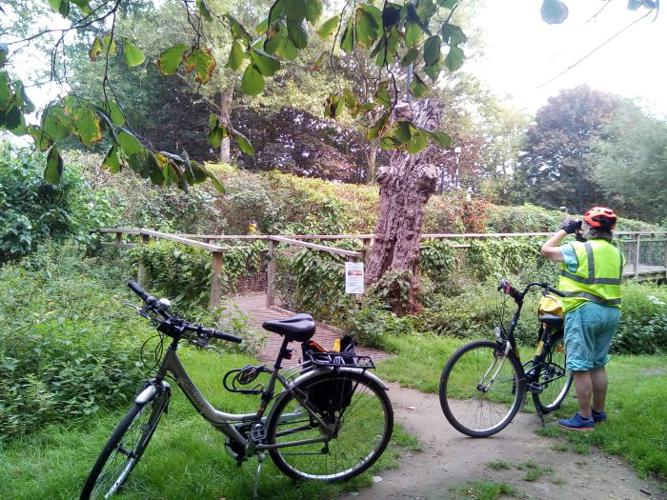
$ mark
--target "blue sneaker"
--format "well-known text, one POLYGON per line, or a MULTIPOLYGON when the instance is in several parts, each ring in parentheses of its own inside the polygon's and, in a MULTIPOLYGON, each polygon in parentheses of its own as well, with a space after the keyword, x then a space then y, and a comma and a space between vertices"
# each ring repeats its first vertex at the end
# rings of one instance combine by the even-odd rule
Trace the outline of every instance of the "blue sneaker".
POLYGON ((599 412, 594 411, 596 410, 592 410, 592 417, 595 423, 599 423, 604 422, 607 420, 607 415, 605 411, 599 412))
POLYGON ((559 420, 559 424, 562 428, 573 431, 584 432, 593 431, 595 424, 594 419, 590 417, 586 419, 582 417, 578 412, 572 418, 568 419, 563 419, 559 420))

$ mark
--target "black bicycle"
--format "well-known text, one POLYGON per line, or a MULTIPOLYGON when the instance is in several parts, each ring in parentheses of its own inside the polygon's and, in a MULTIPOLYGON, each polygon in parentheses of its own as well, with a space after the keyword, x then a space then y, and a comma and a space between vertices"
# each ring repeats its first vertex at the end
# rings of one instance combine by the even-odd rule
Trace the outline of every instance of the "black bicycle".
POLYGON ((498 289, 516 302, 517 308, 507 329, 503 325, 502 319, 495 332, 495 341, 480 340, 462 346, 448 359, 441 376, 439 390, 441 407, 448 421, 459 431, 471 437, 486 437, 501 431, 510 423, 524 403, 527 392, 531 393, 535 406, 540 417, 559 408, 566 396, 572 383, 572 373, 566 369, 566 358, 563 339, 563 318, 559 315, 547 312, 542 307, 538 313, 540 324, 535 355, 523 364, 514 336, 514 331, 520 316, 525 296, 532 287, 539 287, 546 298, 550 293, 563 297, 561 293, 546 283, 534 282, 528 284, 522 292, 516 290, 508 280, 501 279, 498 289))
POLYGON ((171 376, 201 416, 228 437, 224 448, 240 463, 254 455, 260 457, 256 478, 267 451, 280 470, 291 478, 338 482, 359 475, 371 466, 385 450, 393 431, 393 410, 386 393, 388 386, 370 371, 374 366, 371 357, 355 355, 353 344, 338 352, 326 352, 310 340, 315 332, 315 323, 310 315, 298 314, 285 320, 267 321, 262 325, 265 329, 283 336, 282 346, 272 370, 263 365, 250 365, 228 372, 223 379, 229 391, 260 396, 257 412, 248 414, 225 413, 213 407, 193 383, 178 358, 177 349, 181 341, 187 341, 201 347, 207 347, 211 338, 240 343, 243 339, 214 329, 191 323, 171 312, 169 301, 150 296, 134 282, 128 286, 143 299, 145 306, 137 308, 139 314, 153 321, 163 341, 170 343, 165 352, 157 350, 157 372, 136 397, 133 405, 113 432, 92 469, 81 493, 81 498, 109 498, 123 486, 148 445, 170 401, 171 390, 166 378, 171 376), (301 342, 304 362, 296 367, 281 371, 281 362, 293 355, 287 344, 294 341, 301 342), (271 375, 265 385, 255 383, 262 372, 271 375), (276 394, 276 382, 282 383, 283 389, 276 394))

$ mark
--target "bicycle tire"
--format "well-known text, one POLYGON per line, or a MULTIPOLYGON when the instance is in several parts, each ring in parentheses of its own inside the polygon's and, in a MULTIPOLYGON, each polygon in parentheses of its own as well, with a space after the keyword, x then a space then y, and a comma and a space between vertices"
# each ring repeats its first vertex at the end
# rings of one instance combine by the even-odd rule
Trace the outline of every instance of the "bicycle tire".
POLYGON ((573 376, 572 372, 566 369, 566 357, 562 331, 554 334, 544 355, 544 361, 535 367, 536 382, 544 386, 541 393, 533 392, 532 394, 534 405, 540 410, 542 414, 547 414, 558 409, 566 397, 573 382, 573 376), (563 382, 556 383, 558 380, 563 382))
POLYGON ((448 360, 442 372, 439 387, 440 403, 445 416, 452 426, 460 432, 471 437, 487 437, 504 429, 513 419, 523 403, 526 390, 526 384, 523 368, 511 350, 506 357, 503 352, 504 348, 495 342, 483 340, 467 344, 458 349, 448 360), (496 375, 489 386, 480 387, 485 378, 494 371, 496 375))
POLYGON ((166 393, 156 394, 151 400, 141 404, 135 403, 128 411, 113 432, 96 461, 81 492, 80 499, 84 500, 109 497, 116 493, 123 485, 138 462, 149 443, 156 429, 162 414, 165 410, 170 396, 166 393), (107 467, 119 454, 125 456, 124 465, 120 468, 116 467, 108 474, 104 474, 107 467), (133 439, 136 435, 136 441, 129 448, 125 448, 124 438, 133 439), (109 484, 109 478, 112 482, 105 488, 105 484, 109 484))
POLYGON ((291 478, 335 482, 344 481, 363 473, 381 456, 388 444, 393 431, 393 409, 384 389, 370 377, 359 373, 330 371, 314 377, 296 386, 295 392, 302 395, 299 399, 291 392, 286 391, 278 396, 268 420, 267 444, 278 444, 321 437, 325 432, 314 418, 303 408, 305 404, 327 421, 336 425, 337 431, 325 442, 269 449, 270 456, 279 470, 291 478), (308 395, 320 388, 331 388, 332 381, 340 387, 345 387, 350 381, 353 385, 351 394, 337 396, 339 400, 350 399, 344 409, 324 410, 308 402, 308 395), (367 446, 365 437, 370 437, 367 446), (319 455, 324 460, 316 460, 319 455))

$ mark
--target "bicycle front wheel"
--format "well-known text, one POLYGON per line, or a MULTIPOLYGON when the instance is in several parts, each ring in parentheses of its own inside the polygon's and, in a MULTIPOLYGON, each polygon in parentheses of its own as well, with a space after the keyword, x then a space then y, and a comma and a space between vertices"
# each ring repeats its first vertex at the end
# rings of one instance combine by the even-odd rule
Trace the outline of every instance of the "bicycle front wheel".
POLYGON ((152 436, 167 405, 169 396, 164 393, 155 396, 148 402, 141 404, 136 403, 126 414, 114 431, 99 456, 91 471, 80 496, 81 500, 104 498, 108 498, 115 494, 123 485, 131 472, 140 459, 152 436))
POLYGON ((506 356, 502 346, 492 341, 476 341, 462 347, 451 356, 442 372, 439 389, 441 407, 448 421, 459 431, 471 437, 487 437, 500 431, 510 423, 522 405, 526 389, 526 385, 522 367, 511 350, 506 356))
POLYGON ((370 467, 383 453, 391 437, 393 429, 393 411, 385 390, 372 379, 362 374, 349 372, 328 372, 310 379, 295 387, 293 392, 284 392, 277 400, 269 418, 267 433, 267 444, 280 446, 269 450, 271 457, 278 468, 291 478, 333 482, 344 481, 360 474, 370 467), (321 421, 311 415, 305 407, 315 412, 321 421))
POLYGON ((542 391, 532 393, 535 406, 544 414, 549 413, 558 409, 564 400, 571 386, 573 378, 572 372, 566 369, 566 356, 563 338, 563 333, 560 332, 553 335, 551 342, 545 353, 543 362, 534 367, 537 381, 542 391))

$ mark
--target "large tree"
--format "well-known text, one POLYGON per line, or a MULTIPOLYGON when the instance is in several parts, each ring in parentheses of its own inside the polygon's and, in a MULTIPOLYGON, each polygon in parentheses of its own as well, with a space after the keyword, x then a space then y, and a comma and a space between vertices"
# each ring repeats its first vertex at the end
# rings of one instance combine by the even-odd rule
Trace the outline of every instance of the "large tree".
POLYGON ((629 101, 624 101, 618 108, 613 118, 604 128, 599 139, 594 142, 590 156, 590 161, 593 167, 593 176, 604 193, 608 204, 612 206, 625 216, 658 222, 667 220, 667 123, 647 114, 637 105, 629 101))
POLYGON ((553 208, 564 206, 571 210, 580 212, 603 201, 602 193, 592 174, 592 170, 588 158, 593 141, 599 136, 605 126, 611 119, 619 101, 616 97, 590 88, 586 85, 562 91, 557 96, 550 98, 547 104, 538 110, 534 124, 527 130, 525 144, 517 170, 517 190, 521 191, 523 198, 537 204, 553 208))

